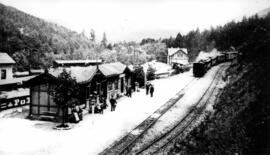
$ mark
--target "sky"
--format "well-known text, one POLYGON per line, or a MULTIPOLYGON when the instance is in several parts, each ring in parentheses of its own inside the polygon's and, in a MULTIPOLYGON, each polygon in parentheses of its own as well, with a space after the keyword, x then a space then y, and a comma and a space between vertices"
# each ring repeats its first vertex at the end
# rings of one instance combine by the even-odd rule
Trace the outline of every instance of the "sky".
POLYGON ((20 10, 35 16, 66 27, 72 30, 79 32, 85 31, 86 35, 89 36, 90 30, 94 29, 98 40, 101 40, 103 33, 105 32, 109 42, 128 41, 139 41, 143 38, 163 38, 172 36, 175 37, 178 32, 185 34, 191 30, 198 28, 201 30, 208 29, 212 26, 223 25, 233 20, 237 21, 241 20, 243 16, 250 16, 266 8, 270 7, 270 0, 0 0, 0 3, 14 7, 20 10))

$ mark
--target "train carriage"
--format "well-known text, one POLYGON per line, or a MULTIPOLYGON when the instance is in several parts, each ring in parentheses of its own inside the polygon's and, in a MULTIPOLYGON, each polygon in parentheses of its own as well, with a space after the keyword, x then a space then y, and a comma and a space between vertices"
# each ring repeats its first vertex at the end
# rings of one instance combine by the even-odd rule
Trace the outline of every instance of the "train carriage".
POLYGON ((205 71, 209 70, 212 66, 212 62, 211 58, 209 58, 204 61, 205 67, 205 71))
POLYGON ((218 64, 224 62, 225 62, 226 58, 225 54, 221 54, 217 56, 217 62, 218 64))
POLYGON ((226 60, 229 61, 233 60, 233 59, 237 58, 238 54, 238 52, 227 52, 225 53, 226 57, 226 60))
POLYGON ((199 61, 199 62, 193 64, 193 73, 195 77, 201 77, 205 74, 206 68, 205 67, 205 63, 203 61, 199 61))
POLYGON ((215 57, 211 57, 211 65, 213 66, 217 64, 217 56, 213 56, 215 57))

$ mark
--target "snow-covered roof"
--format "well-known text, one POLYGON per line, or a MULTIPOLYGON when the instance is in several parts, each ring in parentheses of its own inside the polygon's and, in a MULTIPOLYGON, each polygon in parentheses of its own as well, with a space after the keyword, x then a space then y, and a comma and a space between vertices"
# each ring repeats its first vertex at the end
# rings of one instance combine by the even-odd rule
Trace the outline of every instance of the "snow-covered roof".
POLYGON ((63 69, 66 69, 67 72, 70 72, 72 77, 75 78, 78 83, 79 83, 91 80, 94 75, 95 75, 96 71, 96 66, 89 66, 87 67, 78 67, 62 68, 62 67, 51 69, 48 71, 49 73, 50 74, 54 76, 54 77, 58 77, 63 71, 63 69))
POLYGON ((83 64, 98 63, 102 63, 102 60, 100 59, 96 59, 98 60, 55 60, 54 62, 60 65, 61 64, 83 64))
MULTIPOLYGON (((34 79, 27 82, 28 84, 35 83, 35 82, 40 83, 40 80, 44 79, 51 80, 55 81, 58 76, 63 72, 63 69, 67 70, 66 71, 71 73, 71 77, 75 78, 78 83, 83 83, 91 81, 98 69, 97 70, 97 66, 89 66, 85 67, 73 66, 71 67, 65 68, 67 67, 50 68, 48 71, 48 73, 41 74, 34 79), (45 78, 44 76, 45 74, 45 78)), ((126 67, 125 65, 119 62, 115 62, 117 63, 111 63, 99 65, 98 67, 101 72, 104 76, 109 76, 121 74, 125 71, 126 67)))
POLYGON ((6 99, 18 97, 27 96, 30 94, 29 88, 19 88, 19 89, 8 91, 1 91, 0 94, 0 98, 4 98, 6 99))
POLYGON ((129 65, 127 66, 129 70, 134 71, 134 66, 133 65, 129 65))
POLYGON ((168 48, 168 56, 169 56, 173 55, 179 51, 181 51, 185 54, 187 54, 187 49, 185 48, 168 48))
POLYGON ((23 72, 16 72, 15 71, 14 76, 25 76, 29 75, 29 71, 25 71, 23 72))
POLYGON ((33 74, 39 74, 44 73, 44 69, 30 69, 30 73, 33 74))
POLYGON ((126 65, 123 64, 119 62, 117 62, 113 63, 103 64, 99 65, 99 69, 102 73, 102 74, 106 76, 110 76, 115 75, 122 74, 126 68, 126 65))
POLYGON ((6 53, 4 53, 0 52, 0 64, 15 64, 15 61, 6 53))
POLYGON ((17 78, 13 78, 4 80, 0 80, 0 85, 6 85, 13 84, 18 83, 16 84, 21 84, 25 81, 27 81, 37 76, 35 75, 31 76, 17 78))
POLYGON ((174 60, 174 59, 170 61, 173 63, 175 63, 185 65, 189 64, 188 59, 180 59, 174 60))

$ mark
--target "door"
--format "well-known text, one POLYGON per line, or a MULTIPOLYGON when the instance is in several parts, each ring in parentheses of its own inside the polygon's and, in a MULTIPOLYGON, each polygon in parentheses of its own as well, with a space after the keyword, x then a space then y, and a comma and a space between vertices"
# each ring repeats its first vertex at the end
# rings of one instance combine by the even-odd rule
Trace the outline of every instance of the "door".
POLYGON ((124 78, 121 78, 121 93, 125 92, 124 91, 124 78))

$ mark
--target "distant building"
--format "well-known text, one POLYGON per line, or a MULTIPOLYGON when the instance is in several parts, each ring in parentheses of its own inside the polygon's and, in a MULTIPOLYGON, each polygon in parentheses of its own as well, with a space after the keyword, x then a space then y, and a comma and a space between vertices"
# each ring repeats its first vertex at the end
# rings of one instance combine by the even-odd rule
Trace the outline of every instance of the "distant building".
POLYGON ((60 67, 64 67, 79 66, 81 67, 95 65, 101 64, 104 62, 100 59, 96 59, 98 60, 55 60, 53 63, 53 67, 55 68, 60 67))
POLYGON ((13 71, 13 66, 15 63, 15 61, 6 53, 0 53, 0 81, 3 80, 11 79, 13 78, 13 74, 12 69, 13 71))
POLYGON ((22 107, 28 107, 30 101, 29 94, 29 89, 25 88, 23 88, 23 82, 35 77, 36 76, 31 76, 23 77, 20 73, 18 77, 19 78, 13 78, 13 72, 12 72, 15 62, 8 54, 4 53, 0 53, 0 112, 9 109, 17 108, 22 107))
POLYGON ((187 50, 186 48, 168 48, 167 64, 168 63, 170 65, 178 64, 185 65, 189 64, 187 50))

